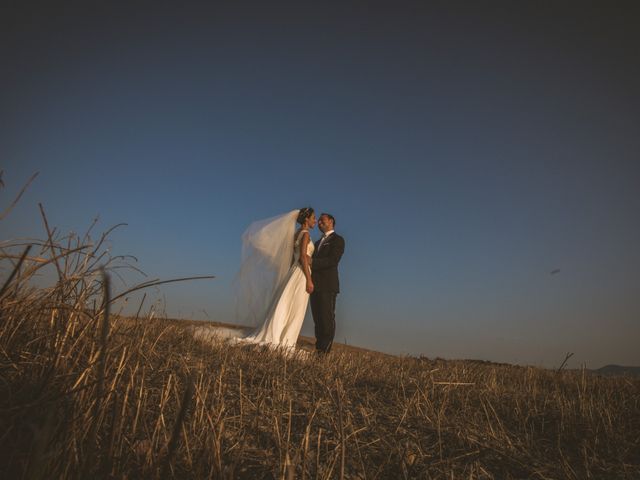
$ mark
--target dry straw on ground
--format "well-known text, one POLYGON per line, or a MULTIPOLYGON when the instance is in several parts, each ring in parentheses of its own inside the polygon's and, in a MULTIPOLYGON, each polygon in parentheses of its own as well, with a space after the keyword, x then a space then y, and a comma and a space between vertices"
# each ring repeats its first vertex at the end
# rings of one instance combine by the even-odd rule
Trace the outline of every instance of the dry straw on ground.
POLYGON ((584 371, 562 371, 474 362, 403 358, 342 348, 325 358, 293 358, 271 351, 196 340, 184 323, 142 315, 127 319, 111 313, 119 294, 111 291, 107 281, 124 259, 110 258, 101 241, 93 242, 89 235, 60 237, 48 228, 46 241, 30 241, 30 252, 22 242, 3 242, 0 253, 4 287, 0 299, 0 478, 290 478, 309 479, 347 478, 522 479, 640 478, 640 381, 629 378, 603 378, 584 371), (54 268, 56 278, 49 287, 33 286, 37 275, 48 265, 54 268))

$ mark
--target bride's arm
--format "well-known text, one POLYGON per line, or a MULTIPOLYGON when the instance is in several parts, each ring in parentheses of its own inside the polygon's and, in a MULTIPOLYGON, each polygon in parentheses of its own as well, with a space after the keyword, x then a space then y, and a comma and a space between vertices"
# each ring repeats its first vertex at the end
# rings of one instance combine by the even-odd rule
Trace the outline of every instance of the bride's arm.
POLYGON ((306 289, 307 293, 311 294, 314 288, 313 283, 311 278, 310 267, 310 258, 307 252, 307 248, 310 240, 310 236, 308 232, 304 232, 302 235, 300 247, 300 262, 302 266, 304 274, 306 278, 306 289))

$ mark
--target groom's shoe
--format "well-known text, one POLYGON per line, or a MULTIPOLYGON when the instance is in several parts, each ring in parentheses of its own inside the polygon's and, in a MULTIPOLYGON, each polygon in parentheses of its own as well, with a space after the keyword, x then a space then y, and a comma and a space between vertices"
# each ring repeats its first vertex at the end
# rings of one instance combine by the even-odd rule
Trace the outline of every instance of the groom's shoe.
POLYGON ((318 361, 322 361, 326 359, 328 356, 328 354, 326 352, 318 350, 316 350, 314 356, 318 361))
POLYGON ((332 342, 330 342, 326 345, 317 345, 316 348, 316 352, 320 355, 327 355, 330 351, 332 346, 332 342))

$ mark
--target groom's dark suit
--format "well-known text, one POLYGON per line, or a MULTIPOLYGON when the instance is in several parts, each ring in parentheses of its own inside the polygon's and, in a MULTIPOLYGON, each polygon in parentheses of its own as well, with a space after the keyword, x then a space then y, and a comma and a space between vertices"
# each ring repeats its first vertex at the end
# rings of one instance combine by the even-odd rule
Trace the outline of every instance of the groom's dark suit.
POLYGON ((328 353, 332 345, 335 333, 335 304, 337 295, 340 291, 339 287, 338 264, 344 252, 345 240, 333 231, 320 246, 321 240, 316 242, 311 269, 314 286, 314 290, 310 298, 312 313, 315 327, 316 345, 316 351, 328 353))

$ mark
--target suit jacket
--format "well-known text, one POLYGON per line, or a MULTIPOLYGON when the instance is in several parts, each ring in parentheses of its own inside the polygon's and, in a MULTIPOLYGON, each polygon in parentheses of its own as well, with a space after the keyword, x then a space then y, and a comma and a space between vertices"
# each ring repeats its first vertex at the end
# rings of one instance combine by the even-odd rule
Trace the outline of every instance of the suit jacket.
POLYGON ((344 238, 334 232, 325 241, 321 248, 319 248, 320 241, 315 242, 315 249, 311 266, 312 274, 312 280, 314 284, 314 291, 323 292, 339 293, 339 287, 338 264, 344 252, 345 246, 344 238))

